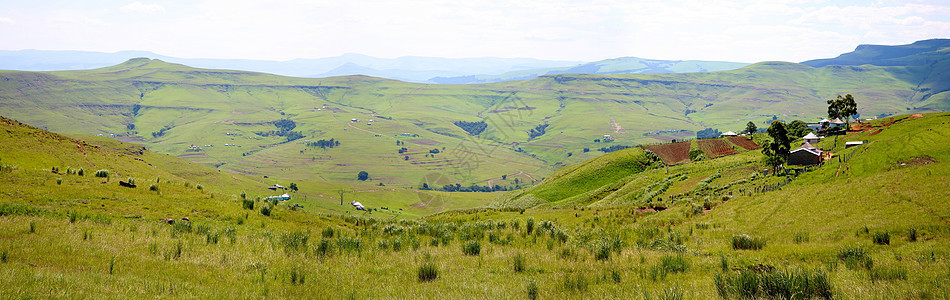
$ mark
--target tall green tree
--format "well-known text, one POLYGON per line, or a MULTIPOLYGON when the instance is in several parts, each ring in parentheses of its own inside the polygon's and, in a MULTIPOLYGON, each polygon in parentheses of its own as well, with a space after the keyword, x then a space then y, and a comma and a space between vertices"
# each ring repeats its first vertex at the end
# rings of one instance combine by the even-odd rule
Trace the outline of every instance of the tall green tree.
POLYGON ((798 120, 794 120, 787 125, 787 130, 789 134, 790 139, 794 140, 802 137, 812 132, 812 131, 804 121, 798 120))
POLYGON ((745 132, 749 134, 753 134, 757 132, 758 129, 754 122, 750 121, 749 121, 746 126, 745 132))
POLYGON ((772 140, 764 145, 762 152, 764 156, 764 162, 772 167, 773 174, 776 174, 780 167, 787 161, 787 157, 790 151, 790 147, 791 141, 784 123, 776 120, 771 123, 767 131, 772 140))
POLYGON ((369 177, 369 176, 368 172, 364 171, 360 171, 358 174, 358 180, 363 181, 367 180, 369 177))
POLYGON ((851 117, 857 114, 857 105, 852 95, 851 94, 847 94, 843 97, 839 94, 836 99, 827 100, 828 105, 828 115, 829 119, 839 118, 845 120, 847 127, 846 129, 850 129, 850 121, 851 117))

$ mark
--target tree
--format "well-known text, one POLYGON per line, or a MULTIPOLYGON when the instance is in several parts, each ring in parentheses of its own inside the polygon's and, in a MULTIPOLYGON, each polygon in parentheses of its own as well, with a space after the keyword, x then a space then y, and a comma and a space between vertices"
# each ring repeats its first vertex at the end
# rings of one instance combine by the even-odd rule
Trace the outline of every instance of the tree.
POLYGON ((844 120, 846 123, 846 129, 850 129, 850 120, 852 116, 857 115, 857 105, 852 95, 848 94, 843 97, 839 94, 836 99, 827 100, 828 105, 828 115, 829 119, 839 118, 844 120))
POLYGON ((294 182, 290 183, 289 188, 291 190, 294 192, 297 192, 298 191, 298 187, 297 187, 296 183, 292 183, 294 182))
POLYGON ((749 134, 753 134, 757 132, 758 129, 754 122, 750 121, 749 121, 746 126, 745 132, 749 134))
POLYGON ((791 140, 789 139, 787 130, 782 122, 777 120, 772 122, 767 131, 772 140, 764 145, 762 152, 764 156, 764 162, 772 167, 774 173, 776 173, 780 166, 786 162, 790 149, 791 140))
POLYGON ((360 171, 358 174, 358 180, 363 181, 367 180, 369 177, 368 173, 365 171, 360 171))
POLYGON ((789 134, 789 138, 793 140, 800 138, 806 135, 812 131, 804 121, 798 120, 794 120, 788 124, 787 129, 789 134))
POLYGON ((718 138, 721 134, 721 133, 718 129, 706 128, 702 130, 697 132, 697 139, 718 138))

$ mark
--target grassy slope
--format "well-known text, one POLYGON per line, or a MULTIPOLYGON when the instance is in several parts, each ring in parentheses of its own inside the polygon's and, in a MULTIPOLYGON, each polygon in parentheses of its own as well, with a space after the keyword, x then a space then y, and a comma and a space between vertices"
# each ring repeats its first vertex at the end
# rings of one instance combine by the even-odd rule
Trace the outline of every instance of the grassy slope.
POLYGON ((299 180, 351 181, 357 172, 367 170, 377 182, 404 187, 418 184, 422 179, 440 174, 452 182, 484 185, 489 183, 514 186, 513 178, 526 183, 537 181, 563 166, 593 158, 599 151, 581 152, 583 148, 595 149, 609 145, 592 141, 608 133, 620 144, 653 143, 662 138, 644 133, 668 129, 695 131, 708 127, 737 131, 749 121, 768 122, 774 114, 785 120, 814 120, 826 109, 824 101, 840 93, 854 93, 864 117, 910 109, 943 109, 947 106, 946 62, 926 66, 896 67, 859 66, 813 68, 799 64, 768 62, 726 72, 678 74, 576 75, 545 76, 532 80, 476 85, 423 85, 358 76, 316 79, 291 78, 258 73, 198 69, 139 58, 113 67, 83 71, 49 72, 2 72, 0 112, 39 127, 68 133, 128 135, 128 139, 145 144, 151 149, 229 171, 299 180), (253 132, 276 130, 269 122, 285 118, 294 119, 305 138, 288 144, 282 137, 259 137, 253 132), (429 145, 407 143, 410 149, 409 161, 397 153, 398 133, 419 134, 429 145), (451 122, 486 120, 489 129, 477 137, 470 136, 451 122), (322 150, 304 147, 302 140, 340 139, 341 148, 322 150), (545 135, 528 140, 528 131, 540 124, 550 124, 545 135), (186 152, 188 145, 216 145, 197 153, 186 152), (435 157, 425 157, 430 149, 446 150, 435 157), (151 135, 167 127, 164 137, 151 135), (368 119, 376 119, 373 125, 365 125, 368 119), (392 118, 378 119, 373 114, 392 118))
MULTIPOLYGON (((542 207, 518 211, 479 209, 444 213, 420 220, 392 220, 379 213, 376 218, 295 212, 280 208, 270 218, 241 208, 236 197, 204 190, 183 186, 172 173, 160 196, 74 175, 55 175, 47 171, 49 163, 80 165, 86 160, 70 155, 45 153, 72 150, 76 143, 35 129, 10 129, 18 141, 33 145, 33 154, 5 147, 0 163, 19 165, 16 170, 0 172, 3 181, 0 238, 1 265, 0 292, 13 297, 312 297, 316 295, 359 298, 524 297, 533 281, 541 298, 717 298, 713 275, 721 273, 724 260, 730 269, 766 264, 781 269, 819 270, 828 275, 836 298, 943 298, 950 295, 947 194, 941 185, 950 177, 947 159, 948 114, 930 114, 922 118, 899 121, 871 137, 870 132, 848 135, 832 150, 834 140, 825 140, 819 145, 849 159, 841 164, 834 160, 773 192, 754 192, 755 188, 779 182, 784 178, 757 178, 748 186, 717 188, 742 179, 758 169, 757 151, 670 167, 670 175, 687 175, 685 180, 677 180, 661 195, 670 208, 661 212, 640 212, 637 205, 542 207), (845 247, 862 247, 878 269, 903 271, 906 277, 871 281, 868 270, 847 268, 835 255, 845 247), (763 250, 733 250, 728 244, 734 234, 749 234, 767 240, 763 250), (417 281, 417 268, 428 260, 438 268, 438 278, 430 283, 417 281), (156 223, 156 217, 192 215, 192 228, 156 223), (681 256, 687 266, 684 272, 666 271, 662 260, 681 256), (899 161, 926 154, 937 162, 918 166, 900 166, 899 161), (477 240, 482 250, 478 256, 462 255, 462 245, 477 240), (890 245, 874 245, 870 233, 890 231, 890 245), (864 147, 843 149, 843 140, 868 140, 864 147), (525 271, 513 271, 513 262, 518 253, 524 256, 525 271), (907 241, 909 228, 918 228, 918 241, 907 241), (693 210, 702 201, 711 202, 711 211, 693 210), (609 259, 595 259, 601 248, 608 247, 609 259), (65 211, 78 211, 78 219, 71 223, 65 211), (15 209, 37 207, 47 210, 34 212, 15 209), (711 174, 721 174, 700 189, 711 174), (529 219, 535 222, 528 233, 529 219)), ((146 178, 158 175, 127 156, 102 147, 90 151, 89 162, 146 178), (133 166, 126 171, 109 163, 133 166)), ((636 174, 615 176, 624 182, 644 186, 669 177, 663 169, 652 169, 636 174)), ((599 172, 592 162, 558 172, 553 178, 576 182, 582 173, 599 172)), ((639 161, 636 148, 599 157, 596 162, 639 161)))

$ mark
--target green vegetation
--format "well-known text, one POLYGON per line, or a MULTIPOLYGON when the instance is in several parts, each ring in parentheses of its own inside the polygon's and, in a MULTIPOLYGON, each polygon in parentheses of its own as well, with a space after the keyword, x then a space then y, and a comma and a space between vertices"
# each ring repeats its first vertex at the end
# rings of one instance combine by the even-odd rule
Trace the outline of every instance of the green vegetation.
MULTIPOLYGON (((731 72, 660 77, 655 75, 592 76, 566 75, 513 83, 516 93, 497 85, 424 87, 360 77, 326 79, 319 85, 306 80, 236 72, 210 73, 149 61, 135 61, 126 66, 96 71, 43 73, 32 81, 97 80, 78 96, 110 90, 133 94, 144 102, 134 116, 135 127, 147 133, 170 126, 162 137, 133 135, 151 146, 180 156, 175 147, 222 143, 244 145, 208 147, 182 156, 218 167, 194 164, 107 137, 59 135, 2 118, 0 190, 0 290, 10 298, 265 298, 304 298, 319 295, 354 298, 686 298, 946 298, 950 293, 950 232, 947 228, 950 130, 947 113, 891 117, 861 124, 867 131, 854 131, 816 144, 836 155, 819 167, 785 167, 774 176, 763 176, 763 154, 723 139, 713 139, 736 154, 666 164, 657 153, 636 146, 602 155, 578 154, 562 159, 608 132, 629 145, 654 138, 617 134, 617 126, 581 130, 583 122, 563 112, 595 113, 607 96, 590 94, 609 85, 655 89, 682 101, 660 101, 642 96, 610 94, 620 102, 600 112, 631 133, 639 122, 661 127, 689 123, 649 117, 635 123, 621 115, 640 105, 654 114, 690 119, 690 130, 749 121, 721 113, 727 109, 754 116, 747 108, 679 104, 705 101, 688 95, 717 93, 755 97, 770 90, 766 81, 751 87, 719 86, 731 79, 769 72, 781 76, 809 74, 820 88, 798 89, 790 78, 782 90, 807 98, 862 86, 905 86, 884 68, 812 69, 795 64, 766 63, 731 72), (274 130, 274 120, 294 120, 293 130, 313 139, 336 137, 346 140, 337 150, 321 150, 277 136, 254 135, 258 131, 274 130), (434 166, 438 159, 451 157, 458 143, 485 159, 466 181, 448 165, 434 166), (513 192, 457 193, 416 189, 423 183, 434 186, 531 185, 513 192), (109 177, 129 178, 155 189, 129 188, 95 177, 70 173, 80 169, 109 170, 109 177), (474 120, 470 111, 479 111, 490 125, 475 137, 450 123, 460 119, 474 120), (424 117, 419 110, 399 107, 439 97, 438 117, 424 117), (508 131, 491 118, 516 111, 527 116, 508 131), (228 94, 234 106, 207 107, 187 95, 194 93, 213 100, 228 94), (368 126, 350 119, 380 112, 392 117, 368 126), (285 191, 274 184, 300 186, 289 201, 266 200, 285 191), (525 143, 536 124, 558 127, 525 143), (373 183, 351 180, 358 171, 373 172, 373 183), (353 278, 373 278, 372 289, 353 283, 353 278), (189 86, 174 84, 187 76, 202 83, 189 86), (313 99, 322 110, 289 99, 313 99), (843 141, 865 141, 864 146, 845 148, 843 141), (348 201, 363 203, 368 209, 357 211, 348 201), (882 77, 848 77, 869 71, 882 77), (447 96, 475 90, 462 100, 447 96), (525 104, 491 105, 517 99, 525 104), (548 90, 572 90, 552 97, 548 90), (430 149, 441 150, 432 160, 430 149)), ((103 114, 82 111, 75 115, 75 124, 127 124, 131 107, 103 107, 103 114), (128 115, 109 113, 120 108, 128 115)), ((755 134, 753 141, 770 140, 766 134, 755 134)), ((60 118, 49 118, 46 126, 55 127, 60 118)), ((19 72, 10 81, 24 80, 19 72)))
POLYGON ((899 63, 886 66, 814 67, 794 63, 764 62, 729 71, 704 73, 595 75, 561 74, 514 82, 467 85, 426 85, 359 76, 313 79, 284 77, 251 72, 199 69, 147 59, 134 59, 116 66, 93 70, 54 72, 1 71, 0 76, 7 79, 0 90, 0 114, 58 132, 107 136, 142 144, 159 153, 170 154, 223 171, 253 176, 313 181, 348 182, 361 169, 370 172, 390 187, 410 188, 429 176, 441 176, 446 182, 437 184, 484 185, 501 174, 509 174, 530 186, 562 167, 582 162, 603 153, 584 149, 615 151, 621 147, 651 144, 687 139, 706 128, 723 131, 752 123, 762 127, 779 115, 786 120, 813 120, 826 112, 827 100, 846 90, 856 99, 874 99, 861 104, 860 113, 867 116, 948 109, 944 51, 915 52, 899 63), (341 142, 332 152, 308 145, 305 141, 332 140, 341 142), (394 142, 410 151, 393 160, 394 142), (613 144, 594 143, 609 134, 613 144), (442 151, 433 157, 422 152, 435 148, 442 151), (922 65, 919 61, 942 62, 922 65))

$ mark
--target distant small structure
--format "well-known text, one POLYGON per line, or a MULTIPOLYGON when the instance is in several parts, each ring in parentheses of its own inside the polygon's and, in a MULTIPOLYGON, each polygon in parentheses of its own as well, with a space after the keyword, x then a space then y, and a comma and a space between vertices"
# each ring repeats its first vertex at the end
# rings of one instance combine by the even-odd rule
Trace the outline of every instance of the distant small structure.
POLYGON ((850 141, 845 143, 845 147, 848 148, 859 146, 863 145, 865 143, 862 141, 850 141))
POLYGON ((729 131, 726 132, 721 134, 720 137, 733 137, 738 136, 735 132, 729 131))
POLYGON ((819 137, 813 133, 809 133, 809 134, 803 137, 803 141, 806 143, 812 144, 817 143, 820 141, 820 137, 819 137))
POLYGON ((613 140, 612 136, 610 135, 603 135, 602 141, 603 140, 604 142, 608 142, 613 140))
POLYGON ((361 210, 366 211, 365 205, 364 207, 360 202, 354 201, 350 203, 358 210, 361 210))
POLYGON ((275 196, 271 196, 267 197, 267 200, 271 201, 275 200, 282 201, 286 201, 291 199, 291 197, 290 195, 285 193, 286 194, 275 196))
POLYGON ((278 184, 276 184, 273 186, 268 187, 268 189, 275 190, 275 191, 279 189, 286 189, 286 188, 278 184))

